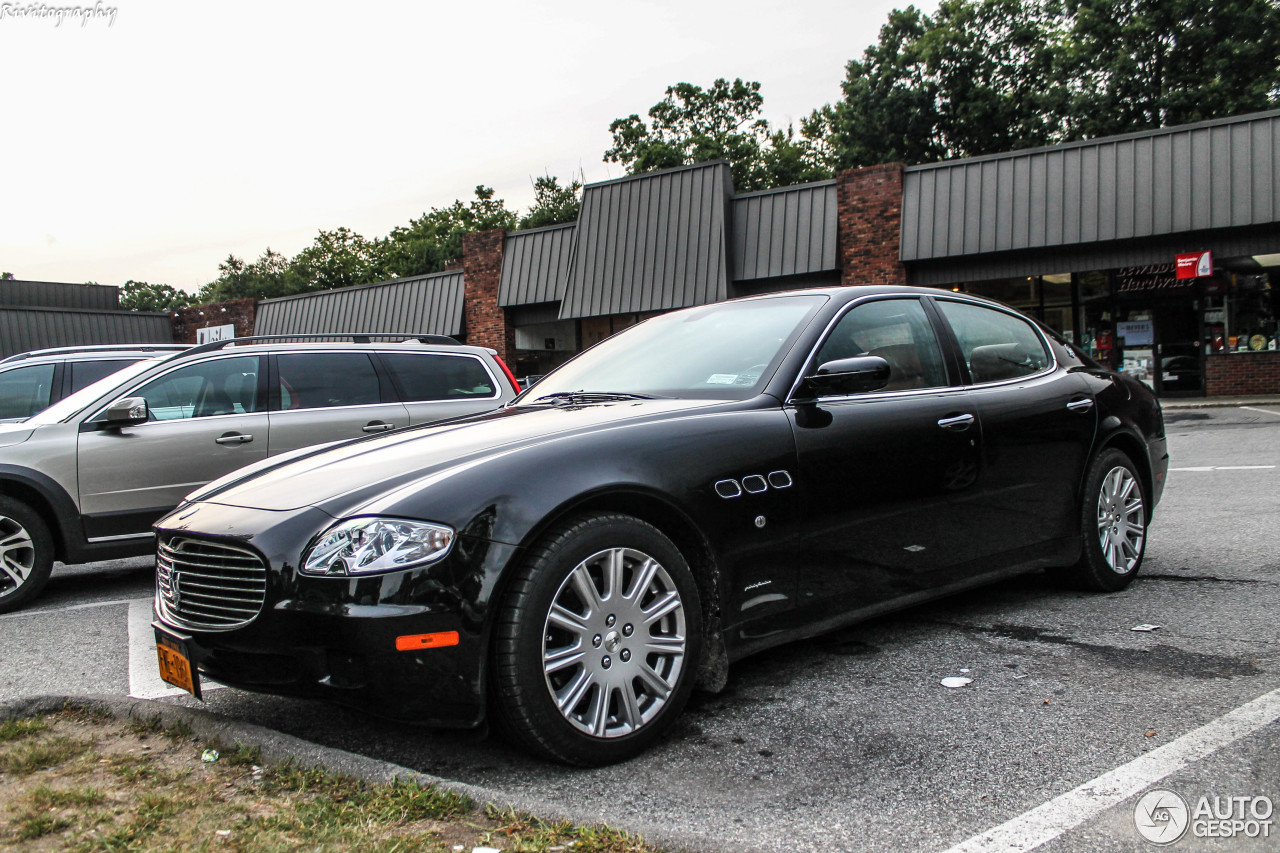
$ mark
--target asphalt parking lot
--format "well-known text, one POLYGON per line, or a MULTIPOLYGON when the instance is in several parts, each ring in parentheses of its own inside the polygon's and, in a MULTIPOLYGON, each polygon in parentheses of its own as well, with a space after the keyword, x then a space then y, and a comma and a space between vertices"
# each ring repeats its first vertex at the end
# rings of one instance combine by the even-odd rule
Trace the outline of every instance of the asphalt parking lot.
MULTIPOLYGON (((526 805, 639 831, 656 842, 702 850, 877 850, 1022 849, 1002 835, 983 835, 1009 821, 1033 829, 1074 803, 1059 798, 1164 746, 1168 755, 1184 755, 1189 733, 1280 687, 1280 408, 1172 410, 1167 414, 1174 469, 1154 522, 1142 576, 1123 593, 1099 596, 1058 590, 1032 575, 765 653, 736 665, 724 694, 696 696, 681 722, 661 746, 624 766, 576 771, 532 761, 498 741, 387 724, 330 706, 220 690, 210 692, 204 707, 216 713, 499 792, 526 805), (973 682, 949 691, 938 680, 964 674, 973 682)), ((144 638, 130 643, 130 613, 144 614, 151 581, 146 559, 57 570, 47 594, 30 610, 0 617, 0 702, 43 693, 149 694, 154 660, 144 638)), ((1238 737, 1219 734, 1158 784, 1194 802, 1200 797, 1265 796, 1280 802, 1280 723, 1270 721, 1238 737)), ((1042 831, 1043 850, 1146 850, 1132 821, 1136 796, 1127 795, 1065 832, 1042 831)), ((1173 850, 1275 850, 1276 838, 1186 839, 1173 850)), ((196 704, 187 697, 166 697, 157 701, 196 704)))

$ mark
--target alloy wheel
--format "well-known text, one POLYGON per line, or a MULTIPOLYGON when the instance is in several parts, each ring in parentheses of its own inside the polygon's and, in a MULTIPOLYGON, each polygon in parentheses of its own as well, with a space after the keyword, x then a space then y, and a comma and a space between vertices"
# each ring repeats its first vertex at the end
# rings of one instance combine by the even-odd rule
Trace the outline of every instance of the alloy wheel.
POLYGON ((1103 478, 1097 505, 1097 516, 1099 539, 1103 558, 1110 569, 1117 574, 1126 574, 1134 570, 1142 556, 1145 533, 1145 517, 1141 489, 1132 471, 1123 466, 1115 466, 1103 478))
POLYGON ((22 524, 8 516, 0 516, 0 593, 10 592, 23 585, 31 573, 35 565, 36 553, 32 537, 22 524))
POLYGON ((598 738, 618 738, 634 733, 657 715, 676 689, 685 661, 687 639, 684 603, 668 571, 653 557, 631 548, 613 548, 594 553, 570 571, 552 599, 543 630, 543 668, 546 685, 560 714, 579 731, 598 738))

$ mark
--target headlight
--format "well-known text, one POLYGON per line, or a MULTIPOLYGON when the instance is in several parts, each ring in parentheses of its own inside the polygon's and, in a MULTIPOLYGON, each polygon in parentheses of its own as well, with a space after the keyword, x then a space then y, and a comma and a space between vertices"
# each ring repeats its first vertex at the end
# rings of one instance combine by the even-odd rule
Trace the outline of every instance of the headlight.
POLYGON ((340 522, 321 535, 304 557, 302 572, 309 574, 335 576, 358 575, 407 569, 437 561, 448 553, 455 536, 454 529, 441 525, 407 520, 380 518, 354 518, 340 522))

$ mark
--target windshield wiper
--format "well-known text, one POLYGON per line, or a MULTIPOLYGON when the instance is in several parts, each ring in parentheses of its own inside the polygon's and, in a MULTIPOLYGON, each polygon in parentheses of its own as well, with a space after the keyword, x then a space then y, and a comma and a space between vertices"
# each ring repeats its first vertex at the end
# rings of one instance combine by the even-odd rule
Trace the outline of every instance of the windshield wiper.
POLYGON ((557 392, 540 396, 534 399, 533 403, 547 403, 553 405, 567 405, 609 402, 623 400, 649 400, 658 398, 651 395, 624 392, 590 391, 579 390, 570 392, 557 392))

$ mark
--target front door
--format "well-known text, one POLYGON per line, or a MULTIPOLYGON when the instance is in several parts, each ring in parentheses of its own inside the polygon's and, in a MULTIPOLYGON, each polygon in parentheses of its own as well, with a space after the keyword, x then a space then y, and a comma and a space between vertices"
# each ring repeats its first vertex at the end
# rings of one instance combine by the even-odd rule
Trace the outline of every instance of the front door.
POLYGON ((1203 396, 1205 392, 1203 348, 1199 334, 1198 312, 1189 304, 1171 304, 1155 307, 1154 316, 1156 337, 1155 372, 1155 389, 1160 396, 1203 396))
POLYGON ((268 445, 268 422, 259 381, 259 356, 219 357, 175 369, 122 396, 144 397, 148 402, 150 421, 133 427, 101 428, 99 415, 80 427, 78 450, 80 504, 87 538, 99 541, 122 536, 147 535, 151 524, 195 489, 234 470, 266 457, 268 445))

